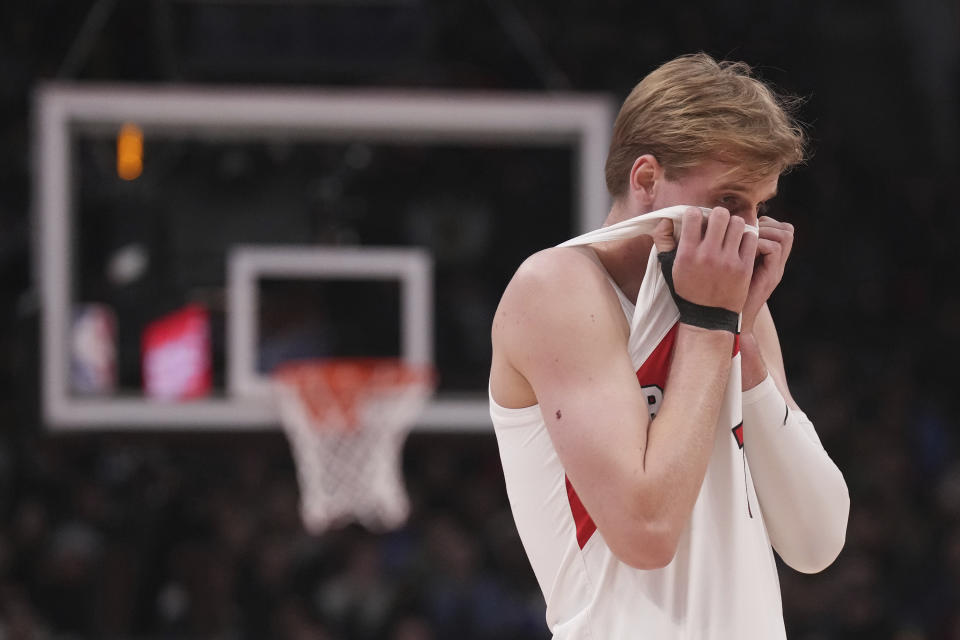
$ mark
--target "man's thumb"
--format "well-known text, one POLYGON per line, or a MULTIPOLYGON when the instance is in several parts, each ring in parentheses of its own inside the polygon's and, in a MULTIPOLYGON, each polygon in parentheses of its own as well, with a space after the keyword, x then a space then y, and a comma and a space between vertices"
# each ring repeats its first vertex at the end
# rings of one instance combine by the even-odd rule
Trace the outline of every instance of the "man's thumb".
POLYGON ((652 234, 653 239, 658 252, 662 253, 670 251, 676 248, 677 244, 674 238, 674 224, 672 220, 668 218, 663 218, 655 228, 652 234))

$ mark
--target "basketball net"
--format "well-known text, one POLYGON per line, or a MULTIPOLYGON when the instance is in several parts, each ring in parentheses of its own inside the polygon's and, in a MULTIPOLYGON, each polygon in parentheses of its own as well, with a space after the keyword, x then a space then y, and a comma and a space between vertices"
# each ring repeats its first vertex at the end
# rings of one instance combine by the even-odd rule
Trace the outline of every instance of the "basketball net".
POLYGON ((409 503, 402 479, 402 448, 407 435, 432 394, 434 385, 433 370, 427 366, 413 366, 394 359, 333 359, 296 362, 283 365, 274 373, 274 387, 283 427, 290 443, 301 491, 300 510, 305 528, 314 535, 355 520, 374 531, 392 530, 404 523, 409 513, 409 503))

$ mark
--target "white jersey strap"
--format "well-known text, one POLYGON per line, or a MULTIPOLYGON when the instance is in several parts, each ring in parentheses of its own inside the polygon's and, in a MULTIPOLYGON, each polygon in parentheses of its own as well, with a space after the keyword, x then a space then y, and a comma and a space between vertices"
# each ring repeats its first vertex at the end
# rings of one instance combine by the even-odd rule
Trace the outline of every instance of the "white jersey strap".
MULTIPOLYGON (((688 209, 690 205, 677 205, 651 212, 591 231, 566 241, 557 246, 562 247, 569 247, 629 238, 641 235, 651 235, 661 219, 668 218, 674 220, 674 234, 678 239, 683 213, 688 209)), ((758 235, 759 230, 757 226, 747 225, 745 231, 758 235)), ((705 217, 711 212, 710 208, 698 207, 705 217)))
MULTIPOLYGON (((646 273, 634 302, 636 310, 630 322, 631 331, 628 348, 635 363, 643 362, 649 354, 641 347, 645 345, 658 344, 664 327, 670 328, 679 317, 679 313, 660 269, 656 248, 654 246, 649 255, 646 273)), ((561 243, 557 247, 572 247, 623 239, 652 234, 658 223, 665 218, 674 220, 674 237, 679 239, 682 217, 690 205, 676 205, 651 212, 591 231, 561 243)), ((759 235, 759 227, 747 225, 745 231, 759 235)), ((711 209, 698 206, 704 217, 709 215, 711 209)))

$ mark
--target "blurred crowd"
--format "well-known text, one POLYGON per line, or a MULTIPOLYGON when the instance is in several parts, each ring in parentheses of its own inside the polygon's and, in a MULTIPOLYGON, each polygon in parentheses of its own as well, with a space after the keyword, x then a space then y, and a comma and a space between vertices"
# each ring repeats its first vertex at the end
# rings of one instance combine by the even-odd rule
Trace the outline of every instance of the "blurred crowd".
POLYGON ((234 442, 116 443, 98 437, 85 442, 38 444, 19 474, 10 474, 11 450, 4 448, 5 483, 17 496, 3 496, 10 509, 0 536, 0 638, 109 638, 340 639, 545 638, 544 605, 516 535, 503 493, 494 442, 483 435, 458 439, 414 436, 407 449, 407 481, 414 510, 406 527, 379 536, 353 526, 309 537, 299 522, 297 485, 284 439, 276 434, 234 442))
POLYGON ((155 2, 149 14, 122 2, 101 26, 96 44, 70 46, 92 4, 45 1, 4 3, 0 10, 0 275, 0 545, 0 640, 43 638, 513 639, 546 637, 543 600, 513 526, 491 435, 413 435, 405 451, 405 477, 414 505, 409 524, 397 531, 377 536, 355 527, 309 537, 298 523, 298 490, 287 444, 279 433, 224 438, 216 435, 49 435, 42 428, 38 406, 38 302, 31 278, 29 91, 41 79, 217 82, 270 81, 447 88, 604 91, 621 98, 644 72, 676 54, 698 50, 757 63, 781 86, 810 98, 801 115, 811 125, 815 155, 809 164, 784 179, 771 213, 794 222, 798 236, 786 277, 770 303, 781 337, 791 389, 849 482, 852 504, 846 547, 834 565, 817 576, 781 569, 784 610, 790 639, 960 640, 960 433, 955 408, 960 337, 960 294, 956 285, 958 105, 960 30, 956 3, 925 0, 774 2, 757 9, 744 2, 620 7, 618 3, 563 3, 521 8, 500 0, 468 5, 426 1, 396 4, 416 11, 393 23, 407 39, 382 38, 368 52, 363 38, 326 53, 352 57, 341 66, 291 67, 275 76, 260 54, 245 58, 249 74, 195 45, 216 24, 220 38, 237 34, 216 16, 188 14, 194 5, 225 12, 217 3, 155 2), (143 24, 144 16, 167 27, 186 24, 175 38, 143 24), (397 56, 414 36, 421 45, 397 56))

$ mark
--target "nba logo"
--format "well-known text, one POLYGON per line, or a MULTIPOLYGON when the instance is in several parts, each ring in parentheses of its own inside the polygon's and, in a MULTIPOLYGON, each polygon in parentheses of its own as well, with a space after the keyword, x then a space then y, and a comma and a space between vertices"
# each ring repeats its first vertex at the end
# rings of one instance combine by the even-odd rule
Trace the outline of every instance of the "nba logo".
POLYGON ((182 400, 200 397, 209 393, 212 381, 209 315, 205 309, 196 305, 192 305, 150 323, 144 331, 142 341, 142 368, 145 392, 148 397, 163 400, 182 400))
POLYGON ((116 318, 114 313, 107 305, 95 304, 86 304, 75 307, 71 331, 70 355, 71 359, 71 386, 75 393, 82 394, 107 394, 115 391, 116 383, 116 318))

